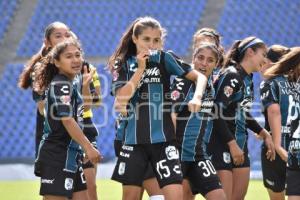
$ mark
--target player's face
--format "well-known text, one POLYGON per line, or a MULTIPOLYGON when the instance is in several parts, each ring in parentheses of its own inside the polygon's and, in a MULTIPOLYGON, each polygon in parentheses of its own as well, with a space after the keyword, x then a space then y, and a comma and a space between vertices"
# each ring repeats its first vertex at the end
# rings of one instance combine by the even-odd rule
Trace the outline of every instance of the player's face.
POLYGON ((266 63, 267 62, 266 60, 267 48, 263 47, 265 48, 260 48, 256 49, 256 52, 255 50, 252 58, 253 63, 253 67, 252 71, 255 72, 259 72, 263 67, 266 63))
POLYGON ((260 70, 260 71, 262 74, 269 68, 273 65, 273 62, 267 58, 266 57, 266 62, 262 67, 260 70))
POLYGON ((138 37, 133 36, 133 42, 135 43, 137 50, 137 54, 138 54, 143 51, 152 50, 161 50, 162 48, 161 30, 156 28, 152 28, 151 27, 144 29, 141 34, 137 36, 138 37))
POLYGON ((195 69, 208 77, 210 76, 213 70, 216 66, 217 64, 217 58, 215 54, 211 49, 207 48, 203 48, 202 51, 201 49, 197 55, 196 54, 193 60, 194 67, 195 69))
POLYGON ((55 64, 58 68, 60 73, 65 75, 71 79, 72 79, 76 76, 75 75, 80 73, 82 68, 82 64, 83 60, 82 55, 80 51, 77 46, 71 45, 67 47, 59 57, 59 60, 55 60, 55 64))
POLYGON ((47 45, 50 47, 53 47, 58 44, 66 40, 66 39, 70 39, 71 37, 71 35, 69 29, 65 26, 58 26, 60 27, 56 27, 53 32, 52 32, 50 36, 49 41, 47 41, 47 45))

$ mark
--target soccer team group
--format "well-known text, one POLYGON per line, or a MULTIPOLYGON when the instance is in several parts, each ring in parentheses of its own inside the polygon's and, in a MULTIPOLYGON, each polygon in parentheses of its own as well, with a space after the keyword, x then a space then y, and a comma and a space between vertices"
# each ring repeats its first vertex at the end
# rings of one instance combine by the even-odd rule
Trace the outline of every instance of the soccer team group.
MULTIPOLYGON (((289 200, 300 199, 300 48, 275 45, 269 47, 260 39, 254 36, 235 41, 227 52, 222 48, 220 35, 212 28, 201 28, 194 34, 192 63, 185 62, 170 50, 164 50, 166 31, 157 20, 151 17, 140 17, 133 21, 124 32, 116 49, 108 61, 107 67, 111 75, 111 94, 115 97, 114 109, 118 114, 116 121, 114 146, 117 160, 112 179, 122 183, 123 200, 141 200, 145 189, 151 200, 193 200, 198 193, 209 200, 241 200, 245 198, 249 182, 250 166, 247 142, 249 128, 263 143, 261 150, 261 159, 264 184, 271 200, 283 200, 287 194, 289 200), (250 114, 254 96, 252 75, 255 71, 261 73, 264 78, 260 86, 262 113, 265 117, 265 127, 262 127, 250 114)), ((96 180, 97 164, 103 158, 97 149, 96 139, 98 132, 93 120, 92 108, 101 105, 100 79, 95 67, 83 59, 83 51, 76 35, 67 25, 61 22, 53 22, 46 27, 41 49, 29 60, 19 78, 19 87, 32 90, 33 98, 37 105, 35 176, 40 177, 40 193, 44 200, 61 200, 65 199, 82 200, 97 200, 96 180)))

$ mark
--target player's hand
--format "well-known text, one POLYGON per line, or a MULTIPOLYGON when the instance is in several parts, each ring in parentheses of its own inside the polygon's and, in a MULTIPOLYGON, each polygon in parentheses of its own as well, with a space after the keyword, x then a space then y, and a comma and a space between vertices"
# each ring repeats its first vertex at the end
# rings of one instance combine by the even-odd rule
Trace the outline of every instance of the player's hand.
POLYGON ((195 98, 195 96, 193 99, 188 102, 188 107, 189 111, 195 113, 195 112, 199 112, 201 108, 201 100, 199 98, 195 98))
POLYGON ((138 65, 138 69, 143 70, 146 68, 146 62, 148 58, 149 60, 149 50, 142 50, 142 51, 138 53, 136 57, 138 65))
POLYGON ((233 162, 236 165, 242 165, 244 162, 244 153, 237 144, 235 140, 233 140, 228 143, 231 156, 232 156, 233 162))
POLYGON ((90 87, 90 84, 93 78, 94 73, 95 75, 96 70, 95 68, 91 68, 89 72, 88 69, 87 65, 84 65, 83 68, 83 72, 82 77, 83 75, 82 83, 83 87, 90 87))
POLYGON ((288 158, 288 153, 283 147, 279 146, 280 147, 276 147, 276 151, 280 157, 283 161, 287 162, 288 158))
POLYGON ((264 136, 264 141, 267 148, 268 149, 266 155, 267 159, 271 161, 275 160, 276 153, 275 148, 271 135, 267 132, 264 136))
POLYGON ((98 150, 91 145, 90 146, 86 151, 85 154, 87 159, 91 161, 94 164, 96 164, 100 162, 103 157, 102 156, 98 150))

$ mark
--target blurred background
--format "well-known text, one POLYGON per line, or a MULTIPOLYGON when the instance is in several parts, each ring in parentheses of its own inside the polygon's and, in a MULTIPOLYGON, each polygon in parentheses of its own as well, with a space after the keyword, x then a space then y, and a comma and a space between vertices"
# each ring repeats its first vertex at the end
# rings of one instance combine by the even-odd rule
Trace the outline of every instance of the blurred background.
MULTIPOLYGON (((27 167, 31 168, 34 161, 35 124, 36 112, 35 104, 32 100, 30 91, 21 90, 17 86, 17 81, 25 63, 39 50, 42 44, 44 29, 51 22, 60 21, 68 25, 77 35, 82 43, 86 59, 96 66, 101 79, 103 98, 103 106, 94 110, 94 120, 99 130, 98 146, 104 156, 104 163, 111 163, 115 160, 113 147, 114 131, 114 113, 112 109, 113 99, 110 95, 110 77, 105 68, 108 57, 112 54, 126 28, 136 17, 148 15, 158 19, 167 30, 165 49, 173 50, 177 55, 188 61, 191 57, 192 37, 197 29, 205 27, 215 28, 222 36, 222 44, 227 50, 234 41, 252 35, 256 36, 264 40, 268 45, 279 44, 290 46, 300 46, 300 0, 166 0, 0 0, 0 89, 1 93, 0 104, 0 166, 8 166, 12 167, 21 164, 23 170, 27 167)), ((251 162, 251 178, 260 178, 260 143, 250 132, 249 147, 251 162)), ((257 103, 259 98, 259 84, 262 78, 256 73, 254 77, 255 85, 255 94, 257 103)), ((254 116, 263 124, 259 105, 255 105, 253 112, 254 116)), ((4 175, 5 171, 0 170, 0 180, 4 175)))

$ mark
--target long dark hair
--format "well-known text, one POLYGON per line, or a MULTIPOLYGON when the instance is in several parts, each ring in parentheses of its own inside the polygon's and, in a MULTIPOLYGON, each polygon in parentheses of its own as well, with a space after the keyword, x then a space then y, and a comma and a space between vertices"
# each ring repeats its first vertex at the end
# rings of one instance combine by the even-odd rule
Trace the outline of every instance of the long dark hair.
MULTIPOLYGON (((43 57, 44 57, 50 52, 51 48, 47 47, 43 44, 39 52, 32 56, 30 60, 26 63, 22 72, 19 77, 18 86, 23 89, 28 89, 30 86, 31 88, 32 80, 32 74, 34 70, 34 66, 39 62, 40 62, 43 57)), ((61 22, 53 22, 47 26, 44 32, 44 39, 48 41, 50 41, 50 37, 57 27, 63 26, 67 27, 68 30, 70 28, 65 24, 61 22)))
POLYGON ((36 70, 36 77, 35 81, 33 85, 33 89, 39 93, 43 93, 50 83, 54 77, 54 76, 58 74, 59 70, 58 69, 54 63, 54 60, 60 61, 60 55, 64 52, 67 47, 72 46, 76 46, 80 51, 83 54, 81 46, 78 40, 72 39, 64 41, 58 44, 50 51, 46 57, 42 62, 40 67, 36 70))
POLYGON ((126 62, 126 61, 129 56, 136 55, 137 51, 136 46, 132 40, 132 36, 138 37, 143 31, 144 30, 149 27, 161 30, 161 37, 164 38, 166 34, 166 30, 162 28, 159 22, 155 19, 147 16, 145 17, 138 18, 132 22, 124 33, 115 52, 114 53, 109 59, 108 64, 110 71, 113 71, 113 69, 117 61, 118 62, 120 66, 121 65, 126 62))
POLYGON ((220 34, 214 29, 212 28, 205 27, 200 29, 193 35, 193 51, 195 51, 199 45, 198 43, 197 45, 197 38, 201 36, 205 36, 209 37, 213 39, 215 44, 217 46, 219 53, 218 62, 221 66, 224 60, 224 52, 225 52, 224 48, 221 44, 221 40, 222 38, 220 34))
POLYGON ((281 75, 287 75, 289 80, 289 81, 296 82, 299 80, 300 74, 300 47, 293 47, 295 48, 291 48, 291 51, 283 56, 281 59, 268 69, 265 71, 264 76, 268 79, 270 79, 276 76, 281 75))
POLYGON ((276 45, 278 44, 274 45, 273 45, 268 48, 267 55, 266 57, 272 62, 274 63, 279 61, 282 56, 290 52, 290 48, 280 45, 276 45))
POLYGON ((257 49, 266 47, 265 43, 261 40, 260 39, 253 36, 251 36, 242 40, 238 40, 234 42, 232 46, 226 55, 225 60, 223 64, 223 68, 226 68, 230 66, 234 66, 237 67, 243 59, 248 48, 250 48, 254 51, 258 50, 257 49))

